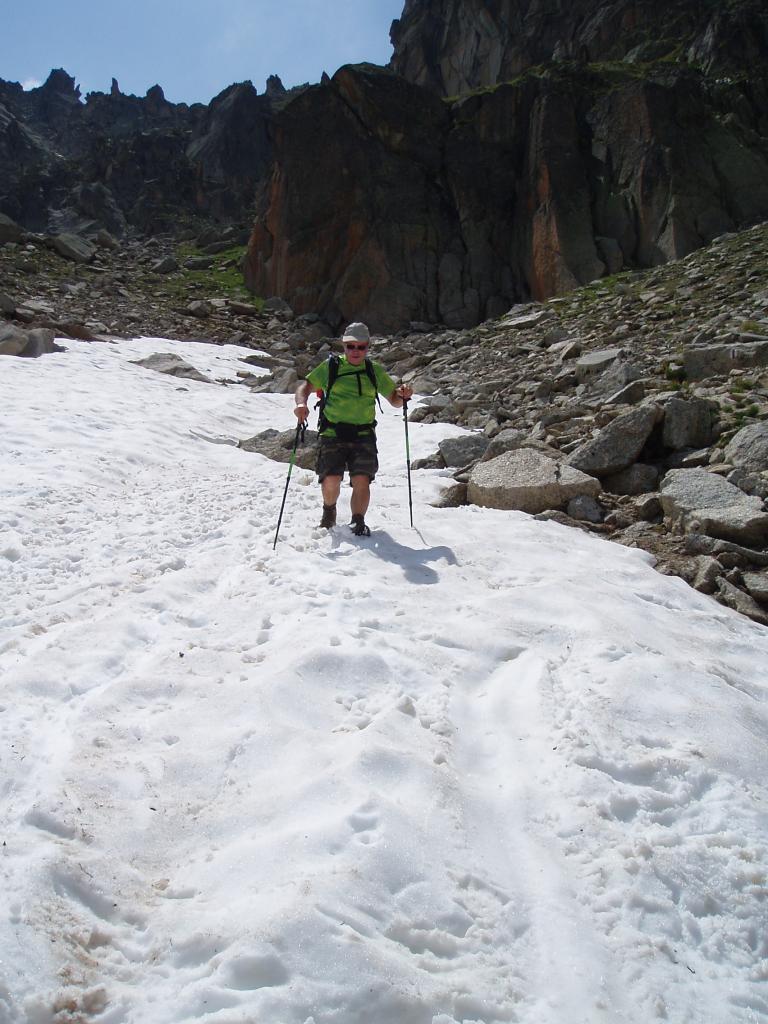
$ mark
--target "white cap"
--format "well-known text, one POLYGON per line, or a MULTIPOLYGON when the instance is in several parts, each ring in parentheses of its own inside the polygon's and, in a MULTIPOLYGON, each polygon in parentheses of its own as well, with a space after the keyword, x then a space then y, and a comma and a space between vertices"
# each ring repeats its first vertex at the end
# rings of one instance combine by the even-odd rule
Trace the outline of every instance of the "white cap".
POLYGON ((360 322, 350 323, 343 333, 342 341, 352 341, 360 343, 364 342, 369 344, 370 340, 369 330, 366 325, 360 322))

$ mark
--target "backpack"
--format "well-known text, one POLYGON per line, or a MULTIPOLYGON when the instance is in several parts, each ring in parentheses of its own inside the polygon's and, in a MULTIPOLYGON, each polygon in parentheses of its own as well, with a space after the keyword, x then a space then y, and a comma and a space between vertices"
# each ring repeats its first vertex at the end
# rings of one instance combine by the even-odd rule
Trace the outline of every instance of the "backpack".
MULTIPOLYGON (((324 412, 331 389, 339 375, 340 363, 340 356, 332 353, 328 358, 328 383, 324 392, 318 392, 319 401, 316 407, 318 411, 318 432, 322 433, 331 424, 325 416, 324 412)), ((364 369, 375 390, 377 404, 380 412, 382 411, 374 368, 371 359, 366 355, 364 362, 364 369)), ((350 439, 359 432, 357 426, 352 424, 334 424, 333 425, 339 439, 344 439, 343 435, 350 439)), ((375 419, 372 424, 359 425, 361 430, 372 430, 376 424, 375 419)), ((359 376, 356 371, 354 375, 359 376)))

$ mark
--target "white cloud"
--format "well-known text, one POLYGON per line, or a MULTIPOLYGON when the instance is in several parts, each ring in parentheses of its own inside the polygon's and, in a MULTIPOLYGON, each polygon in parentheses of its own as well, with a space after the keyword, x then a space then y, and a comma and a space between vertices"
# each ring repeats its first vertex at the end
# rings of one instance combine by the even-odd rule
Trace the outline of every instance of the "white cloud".
POLYGON ((22 88, 26 91, 40 87, 43 83, 41 81, 35 78, 28 78, 21 82, 22 88))

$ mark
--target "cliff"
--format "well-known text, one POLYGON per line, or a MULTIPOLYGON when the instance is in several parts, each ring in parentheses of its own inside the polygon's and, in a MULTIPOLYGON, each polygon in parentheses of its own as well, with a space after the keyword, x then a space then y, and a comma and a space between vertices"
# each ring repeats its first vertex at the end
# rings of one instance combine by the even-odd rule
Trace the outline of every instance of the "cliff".
POLYGON ((273 174, 261 189, 246 275, 256 293, 282 295, 299 311, 319 311, 333 323, 363 317, 379 330, 393 330, 415 320, 462 327, 502 313, 515 301, 550 296, 626 267, 655 265, 685 254, 740 224, 768 215, 768 135, 765 80, 715 80, 698 69, 661 62, 655 65, 559 63, 531 70, 513 81, 449 102, 391 72, 366 66, 342 68, 328 83, 310 89, 287 107, 275 129, 273 174))

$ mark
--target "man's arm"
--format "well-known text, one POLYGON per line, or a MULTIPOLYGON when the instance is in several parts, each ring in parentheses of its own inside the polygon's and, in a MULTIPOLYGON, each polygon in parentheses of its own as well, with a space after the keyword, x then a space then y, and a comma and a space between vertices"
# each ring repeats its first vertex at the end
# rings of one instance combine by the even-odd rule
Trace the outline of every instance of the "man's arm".
POLYGON ((309 412, 307 401, 313 389, 311 383, 307 380, 300 382, 295 391, 295 405, 294 412, 298 420, 301 422, 308 420, 309 412))

